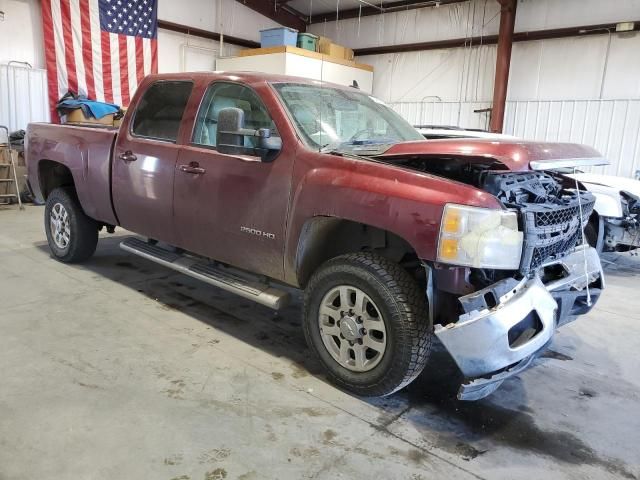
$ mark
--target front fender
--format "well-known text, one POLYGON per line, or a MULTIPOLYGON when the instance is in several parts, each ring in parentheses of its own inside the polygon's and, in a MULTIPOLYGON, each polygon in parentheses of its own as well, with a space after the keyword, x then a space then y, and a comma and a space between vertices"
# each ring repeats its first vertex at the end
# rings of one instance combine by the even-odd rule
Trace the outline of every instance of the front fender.
POLYGON ((623 213, 620 193, 617 189, 602 185, 583 183, 584 187, 595 196, 596 201, 594 207, 595 212, 602 217, 608 217, 619 218, 623 216, 623 213))
POLYGON ((406 241, 415 251, 420 259, 435 260, 438 236, 443 209, 446 203, 456 203, 488 208, 502 208, 500 202, 493 196, 483 191, 461 183, 379 162, 327 155, 319 155, 321 165, 297 171, 290 212, 290 225, 286 243, 285 270, 288 280, 293 281, 295 276, 296 254, 303 226, 310 219, 316 217, 332 217, 360 223, 391 232, 406 241))

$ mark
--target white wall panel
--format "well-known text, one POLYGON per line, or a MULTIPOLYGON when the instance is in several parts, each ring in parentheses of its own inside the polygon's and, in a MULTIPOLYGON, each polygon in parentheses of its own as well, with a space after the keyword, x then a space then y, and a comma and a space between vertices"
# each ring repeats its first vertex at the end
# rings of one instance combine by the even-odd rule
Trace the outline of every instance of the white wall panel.
POLYGON ((42 121, 49 121, 48 100, 46 76, 46 71, 41 69, 30 69, 18 66, 0 65, 0 124, 8 127, 10 131, 25 129, 29 122, 42 121))
MULTIPOLYGON (((493 0, 472 0, 467 2, 441 6, 399 11, 385 14, 313 24, 309 30, 313 33, 330 37, 351 48, 357 48, 458 38, 481 34, 488 35, 497 34, 499 25, 499 3, 493 0)), ((640 20, 640 0, 518 0, 515 31, 525 31, 640 20)))
POLYGON ((4 11, 4 20, 0 21, 0 63, 6 63, 12 60, 25 61, 29 63, 35 68, 44 68, 44 56, 41 9, 39 0, 0 0, 0 11, 4 11))
POLYGON ((491 98, 495 65, 495 46, 477 47, 426 51, 358 57, 357 61, 374 66, 374 94, 384 100, 392 102, 403 101, 419 101, 428 96, 436 96, 444 100, 473 100, 491 98))
POLYGON ((479 129, 487 129, 489 119, 487 113, 477 113, 474 111, 485 109, 491 106, 490 102, 449 102, 427 101, 425 102, 400 102, 388 104, 390 106, 413 125, 462 126, 466 128, 479 129))
POLYGON ((595 167, 590 170, 615 175, 633 177, 640 168, 640 99, 606 100, 588 100, 538 101, 516 101, 508 102, 505 117, 505 133, 528 139, 557 142, 583 143, 594 147, 610 160, 611 165, 604 167, 595 167))
POLYGON ((158 18, 164 20, 193 27, 239 37, 259 42, 260 35, 259 30, 281 26, 279 24, 234 0, 159 0, 158 9, 158 18))
MULTIPOLYGON (((215 69, 215 61, 220 55, 220 47, 219 42, 201 38, 166 30, 160 29, 158 33, 158 69, 160 73, 165 73, 187 71, 206 71, 215 69)), ((242 48, 237 46, 225 43, 224 50, 227 55, 235 55, 242 48)))
MULTIPOLYGON (((515 43, 513 47, 508 94, 509 100, 524 100, 537 99, 554 100, 559 99, 598 98, 602 90, 602 98, 640 98, 640 32, 629 34, 612 34, 610 47, 608 49, 609 35, 602 35, 515 43)), ((387 101, 419 101, 425 96, 437 96, 444 100, 480 101, 491 99, 495 72, 496 45, 366 56, 358 57, 358 61, 373 65, 375 69, 374 94, 387 101)))

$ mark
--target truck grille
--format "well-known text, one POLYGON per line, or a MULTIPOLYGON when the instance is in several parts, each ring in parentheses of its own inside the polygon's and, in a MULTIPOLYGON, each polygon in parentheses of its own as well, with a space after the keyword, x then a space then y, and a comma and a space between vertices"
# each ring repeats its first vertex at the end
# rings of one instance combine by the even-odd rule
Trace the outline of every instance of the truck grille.
POLYGON ((568 199, 564 199, 561 204, 527 204, 521 207, 524 236, 524 247, 520 269, 521 273, 526 274, 536 269, 547 262, 561 258, 572 251, 575 246, 582 242, 581 228, 586 224, 592 212, 595 202, 595 198, 587 192, 581 192, 582 214, 582 222, 579 221, 580 211, 577 194, 568 199))

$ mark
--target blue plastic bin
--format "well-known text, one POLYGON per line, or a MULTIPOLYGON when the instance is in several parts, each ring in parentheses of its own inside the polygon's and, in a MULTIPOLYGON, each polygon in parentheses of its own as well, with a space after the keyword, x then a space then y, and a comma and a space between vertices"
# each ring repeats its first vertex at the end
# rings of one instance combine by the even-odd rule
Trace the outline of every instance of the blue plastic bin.
POLYGON ((260 31, 261 37, 261 46, 262 48, 278 46, 296 46, 298 31, 294 29, 286 27, 278 27, 276 28, 266 29, 260 31))

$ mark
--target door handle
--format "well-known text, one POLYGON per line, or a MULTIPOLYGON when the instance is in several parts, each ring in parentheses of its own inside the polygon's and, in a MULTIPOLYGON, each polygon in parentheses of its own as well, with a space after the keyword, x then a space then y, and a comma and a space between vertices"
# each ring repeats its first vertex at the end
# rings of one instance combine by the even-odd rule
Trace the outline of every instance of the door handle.
POLYGON ((120 159, 126 162, 132 162, 137 160, 137 156, 130 150, 127 150, 119 155, 120 159))
POLYGON ((206 170, 205 169, 200 167, 198 162, 191 162, 187 165, 180 165, 179 169, 183 172, 188 173, 199 175, 204 174, 206 170))

